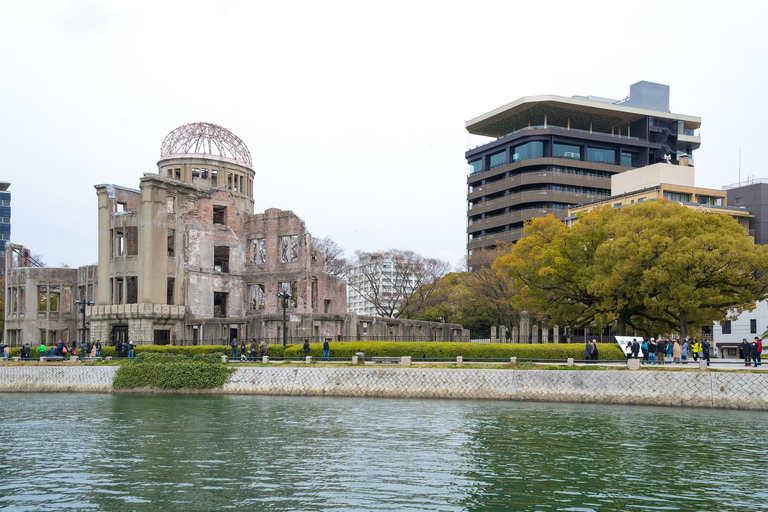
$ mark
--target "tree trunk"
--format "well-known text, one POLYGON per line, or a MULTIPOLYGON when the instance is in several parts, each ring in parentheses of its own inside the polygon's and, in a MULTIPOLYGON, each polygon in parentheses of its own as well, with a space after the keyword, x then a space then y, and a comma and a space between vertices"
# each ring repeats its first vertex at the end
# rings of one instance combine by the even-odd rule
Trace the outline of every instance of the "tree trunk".
POLYGON ((682 339, 688 336, 688 315, 686 311, 680 313, 680 335, 681 339, 682 339))
POLYGON ((616 329, 616 335, 623 336, 627 335, 626 334, 626 330, 627 324, 626 319, 625 319, 623 314, 620 314, 617 320, 616 329))

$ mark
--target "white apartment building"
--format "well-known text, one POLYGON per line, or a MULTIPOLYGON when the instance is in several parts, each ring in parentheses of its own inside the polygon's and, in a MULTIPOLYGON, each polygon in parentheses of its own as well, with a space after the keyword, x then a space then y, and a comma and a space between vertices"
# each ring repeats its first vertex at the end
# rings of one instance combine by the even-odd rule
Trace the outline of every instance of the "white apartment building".
POLYGON ((347 279, 347 297, 348 311, 361 315, 376 316, 395 316, 398 311, 397 307, 404 297, 412 292, 417 280, 413 275, 408 275, 404 269, 400 268, 389 254, 380 250, 377 257, 350 267, 347 279))

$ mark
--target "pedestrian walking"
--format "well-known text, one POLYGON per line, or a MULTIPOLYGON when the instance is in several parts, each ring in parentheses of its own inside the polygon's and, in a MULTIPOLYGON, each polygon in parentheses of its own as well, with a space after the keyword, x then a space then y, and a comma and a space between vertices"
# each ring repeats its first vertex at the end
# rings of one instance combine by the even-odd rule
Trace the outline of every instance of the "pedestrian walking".
POLYGON ((250 346, 249 356, 251 360, 256 360, 259 354, 259 350, 258 345, 255 340, 252 340, 252 342, 250 346))
POLYGON ((636 338, 634 338, 632 342, 631 347, 632 358, 637 359, 638 359, 638 355, 640 350, 640 345, 636 338))
POLYGON ((321 358, 321 359, 326 358, 328 359, 326 360, 330 360, 330 347, 329 343, 331 338, 325 338, 325 340, 323 344, 323 352, 321 358))
POLYGON ((303 348, 304 356, 305 358, 310 355, 310 345, 308 339, 305 339, 304 341, 303 348))
POLYGON ((749 346, 749 357, 753 366, 757 367, 757 359, 758 347, 757 338, 755 338, 755 340, 750 343, 749 346))
POLYGON ((245 340, 242 340, 240 346, 240 360, 245 361, 247 357, 247 349, 245 340))
POLYGON ((697 361, 701 352, 701 344, 698 340, 698 339, 694 338, 692 346, 692 353, 694 361, 697 361))
POLYGON ((597 343, 595 339, 593 339, 590 345, 590 351, 591 349, 590 358, 591 360, 596 361, 598 360, 599 356, 598 348, 597 343))
POLYGON ((96 340, 98 341, 95 344, 95 357, 101 357, 101 348, 102 348, 100 340, 96 340))
POLYGON ((128 358, 130 359, 134 358, 134 349, 135 345, 132 341, 128 341, 127 344, 126 350, 128 354, 128 358))

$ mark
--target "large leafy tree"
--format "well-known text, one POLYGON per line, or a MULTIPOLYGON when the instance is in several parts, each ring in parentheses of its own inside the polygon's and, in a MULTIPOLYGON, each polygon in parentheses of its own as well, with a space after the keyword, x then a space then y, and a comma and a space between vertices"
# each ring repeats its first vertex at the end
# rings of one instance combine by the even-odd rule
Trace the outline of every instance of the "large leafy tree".
POLYGON ((669 201, 653 201, 619 209, 605 208, 581 215, 573 228, 567 228, 552 217, 532 221, 526 228, 526 235, 509 253, 495 262, 521 283, 521 294, 513 299, 519 307, 548 315, 556 323, 577 326, 615 324, 617 333, 623 334, 629 329, 645 333, 678 331, 685 336, 688 330, 752 307, 755 301, 768 297, 768 248, 751 243, 737 222, 727 216, 700 212, 669 201))

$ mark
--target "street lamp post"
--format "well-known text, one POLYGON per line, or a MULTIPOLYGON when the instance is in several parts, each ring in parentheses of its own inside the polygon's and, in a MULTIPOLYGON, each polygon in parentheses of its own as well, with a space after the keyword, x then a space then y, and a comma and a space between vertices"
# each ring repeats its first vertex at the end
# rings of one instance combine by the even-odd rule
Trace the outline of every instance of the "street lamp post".
POLYGON ((278 298, 282 300, 283 318, 283 347, 287 346, 287 329, 286 310, 288 301, 291 297, 290 293, 282 289, 277 295, 278 298))
MULTIPOLYGON (((81 346, 86 343, 86 317, 85 319, 86 306, 92 306, 96 303, 92 301, 83 301, 77 300, 73 303, 81 308, 79 308, 82 313, 82 342, 81 346)), ((85 355, 81 353, 81 356, 84 360, 85 355)))

